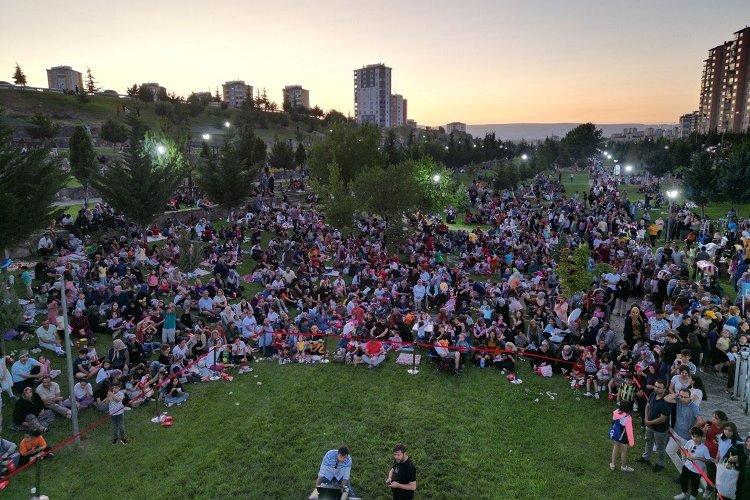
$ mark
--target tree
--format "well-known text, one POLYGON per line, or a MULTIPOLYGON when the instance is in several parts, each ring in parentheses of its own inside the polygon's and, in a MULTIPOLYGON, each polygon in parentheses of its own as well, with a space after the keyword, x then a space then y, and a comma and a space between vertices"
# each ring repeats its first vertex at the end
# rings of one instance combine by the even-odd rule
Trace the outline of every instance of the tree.
POLYGON ((151 88, 144 85, 141 85, 138 89, 137 95, 140 100, 146 102, 151 102, 155 100, 155 96, 151 88))
POLYGON ((594 155, 602 142, 602 131, 596 128, 594 124, 590 123, 585 123, 576 127, 567 133, 562 142, 562 146, 566 149, 568 154, 573 161, 582 161, 594 155))
POLYGON ((126 127, 121 123, 113 119, 107 119, 102 126, 100 134, 101 139, 113 143, 122 143, 126 141, 128 137, 128 132, 126 127))
POLYGON ((379 217, 385 222, 385 230, 384 234, 386 243, 393 244, 401 243, 406 235, 406 217, 419 208, 419 202, 423 199, 420 187, 412 169, 406 164, 399 164, 386 167, 370 167, 360 172, 352 184, 353 197, 362 211, 379 217))
POLYGON ((384 160, 379 150, 381 134, 380 129, 373 125, 364 125, 360 126, 345 123, 333 126, 323 139, 315 143, 309 152, 308 161, 312 177, 322 182, 329 176, 328 166, 335 160, 340 169, 342 181, 346 187, 354 178, 359 171, 366 167, 383 166, 384 160))
POLYGON ((191 238, 190 229, 188 228, 177 233, 176 242, 180 249, 180 257, 177 263, 179 269, 185 273, 189 273, 195 271, 203 260, 203 256, 200 247, 201 245, 193 242, 191 238))
POLYGON ((37 112, 30 121, 31 126, 26 128, 27 132, 32 138, 45 140, 54 138, 57 134, 59 130, 59 126, 53 123, 49 117, 41 112, 37 112))
POLYGON ((581 245, 571 252, 568 248, 562 250, 560 256, 560 264, 558 268, 559 283, 564 296, 571 297, 576 294, 587 291, 593 281, 593 276, 589 269, 591 253, 587 245, 581 245))
POLYGON ((399 163, 405 159, 405 155, 399 144, 394 130, 389 128, 386 132, 383 148, 383 155, 387 165, 393 165, 399 163))
POLYGON ((341 171, 337 163, 334 160, 328 167, 328 175, 325 183, 319 183, 313 180, 313 187, 320 197, 320 205, 328 223, 344 231, 351 230, 354 224, 354 215, 358 208, 357 201, 345 187, 341 175, 341 171))
POLYGON ((89 94, 94 94, 100 90, 100 88, 96 86, 96 82, 90 68, 87 67, 86 86, 86 92, 89 94))
POLYGON ((683 178, 683 184, 687 192, 687 197, 701 207, 702 215, 705 215, 705 207, 713 198, 716 195, 718 183, 718 173, 716 169, 713 157, 709 154, 704 152, 694 157, 689 167, 684 171, 683 178))
POLYGON ((295 164, 300 167, 304 167, 307 157, 306 151, 303 143, 299 142, 295 152, 295 164))
POLYGON ((80 125, 75 128, 74 132, 69 141, 69 150, 70 172, 81 184, 84 188, 84 206, 88 207, 88 193, 92 178, 97 174, 98 168, 98 164, 92 138, 84 127, 80 125))
POLYGON ((18 63, 16 63, 15 70, 13 77, 14 83, 16 85, 25 87, 27 84, 27 78, 23 71, 18 63))
POLYGON ((674 160, 671 154, 667 149, 659 148, 647 155, 645 159, 646 169, 653 175, 657 177, 662 177, 672 172, 675 167, 674 160))
POLYGON ((51 224, 58 212, 53 206, 56 194, 64 185, 67 175, 61 168, 56 158, 52 157, 48 147, 42 146, 23 152, 13 146, 11 130, 0 122, 0 200, 0 235, 2 235, 0 246, 7 250, 21 243, 36 231, 51 224))
POLYGON ((722 166, 718 184, 721 196, 725 199, 736 204, 742 204, 750 201, 750 185, 747 180, 750 179, 750 146, 744 145, 731 153, 722 166))
POLYGON ((260 170, 259 164, 250 170, 246 169, 240 156, 242 152, 234 138, 230 137, 224 142, 219 156, 208 153, 208 157, 197 163, 196 169, 197 183, 206 193, 210 199, 229 211, 239 206, 249 195, 252 185, 260 170))
POLYGON ((269 158, 269 163, 271 166, 286 169, 294 168, 295 163, 295 154, 290 143, 287 141, 282 141, 276 140, 271 150, 269 158))
POLYGON ((132 87, 128 87, 126 90, 127 95, 131 97, 138 97, 139 88, 137 84, 134 83, 132 87))
POLYGON ((135 134, 131 133, 129 150, 126 155, 107 168, 104 174, 94 177, 92 184, 106 202, 138 225, 145 233, 145 229, 163 210, 182 178, 183 157, 174 145, 167 141, 159 140, 149 134, 140 142, 135 134))

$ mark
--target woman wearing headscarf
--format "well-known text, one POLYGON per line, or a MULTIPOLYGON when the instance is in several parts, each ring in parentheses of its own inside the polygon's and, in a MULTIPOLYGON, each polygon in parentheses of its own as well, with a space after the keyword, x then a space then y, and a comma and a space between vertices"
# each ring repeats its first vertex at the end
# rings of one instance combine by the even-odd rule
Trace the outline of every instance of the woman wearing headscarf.
POLYGON ((112 347, 109 351, 108 356, 111 363, 111 368, 121 370, 124 375, 128 373, 130 362, 130 358, 128 349, 124 342, 120 339, 114 339, 112 347))

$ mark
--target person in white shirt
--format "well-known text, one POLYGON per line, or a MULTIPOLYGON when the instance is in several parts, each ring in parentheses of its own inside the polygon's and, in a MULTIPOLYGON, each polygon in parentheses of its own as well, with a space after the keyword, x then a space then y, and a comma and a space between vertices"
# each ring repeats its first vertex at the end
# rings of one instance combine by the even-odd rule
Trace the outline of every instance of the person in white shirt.
POLYGON ((45 319, 40 327, 35 332, 38 338, 40 347, 54 351, 59 356, 64 356, 65 352, 61 346, 61 342, 57 335, 56 327, 50 324, 49 320, 45 319))
POLYGON ((242 321, 242 338, 249 338, 253 336, 257 333, 257 322, 256 318, 249 312, 244 314, 242 321))
POLYGON ((44 376, 42 379, 42 383, 36 388, 35 392, 42 399, 45 408, 57 414, 62 415, 68 418, 71 418, 71 411, 65 406, 69 406, 69 401, 64 401, 58 384, 52 381, 49 376, 44 376))
POLYGON ((705 471, 707 462, 711 460, 710 453, 704 442, 704 433, 702 429, 698 427, 693 427, 690 432, 691 436, 691 440, 686 443, 682 450, 682 454, 685 459, 680 476, 680 484, 682 493, 674 497, 677 500, 697 497, 701 478, 701 474, 699 471, 705 471), (687 492, 690 487, 690 493, 687 492))
POLYGON ((54 245, 49 235, 46 232, 40 239, 38 243, 38 253, 45 255, 48 255, 52 253, 54 249, 54 245))
POLYGON ((421 311, 424 307, 424 302, 426 295, 426 288, 422 279, 419 279, 417 283, 413 289, 414 305, 415 311, 421 311))

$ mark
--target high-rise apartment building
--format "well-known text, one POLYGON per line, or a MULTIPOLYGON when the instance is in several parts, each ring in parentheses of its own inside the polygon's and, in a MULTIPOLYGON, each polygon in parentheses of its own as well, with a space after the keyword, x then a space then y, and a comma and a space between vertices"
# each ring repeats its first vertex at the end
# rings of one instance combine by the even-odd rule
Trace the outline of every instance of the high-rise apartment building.
POLYGON ((252 96, 253 88, 251 85, 246 85, 244 81, 238 80, 236 81, 228 81, 222 85, 223 95, 223 101, 230 107, 239 108, 248 98, 252 96))
POLYGON ((354 93, 355 115, 357 123, 370 123, 385 128, 390 127, 392 122, 391 113, 391 69, 383 64, 373 64, 354 70, 354 93))
POLYGON ((446 125, 446 134, 450 135, 452 132, 466 133, 466 124, 461 122, 451 122, 446 125))
POLYGON ((71 92, 77 89, 83 93, 84 88, 83 85, 82 74, 68 66, 57 66, 46 70, 48 81, 48 88, 71 92))
POLYGON ((407 121, 407 99, 404 99, 402 95, 394 94, 391 97, 391 127, 398 127, 405 126, 407 121))
POLYGON ((699 115, 699 111, 694 111, 694 112, 682 115, 679 120, 678 134, 677 137, 681 138, 685 138, 689 137, 692 133, 697 131, 698 121, 699 115))
POLYGON ((750 28, 747 27, 734 33, 733 39, 711 49, 704 65, 701 82, 698 130, 703 133, 711 131, 736 133, 746 131, 750 125, 750 81, 748 71, 750 28))
POLYGON ((290 86, 285 86, 282 91, 283 97, 283 102, 289 102, 292 107, 295 108, 301 107, 306 109, 310 109, 309 90, 305 89, 300 85, 292 85, 290 86))

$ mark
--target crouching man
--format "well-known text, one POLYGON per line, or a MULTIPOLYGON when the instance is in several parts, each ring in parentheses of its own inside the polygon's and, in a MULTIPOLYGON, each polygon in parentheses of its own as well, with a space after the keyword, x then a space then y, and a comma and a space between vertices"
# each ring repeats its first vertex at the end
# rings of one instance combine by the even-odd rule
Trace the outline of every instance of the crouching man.
POLYGON ((310 496, 309 500, 317 500, 319 495, 317 487, 323 485, 336 486, 340 487, 343 493, 341 497, 344 500, 354 495, 350 485, 350 474, 352 461, 348 447, 342 446, 338 449, 333 449, 326 452, 321 463, 316 483, 316 488, 310 496))

